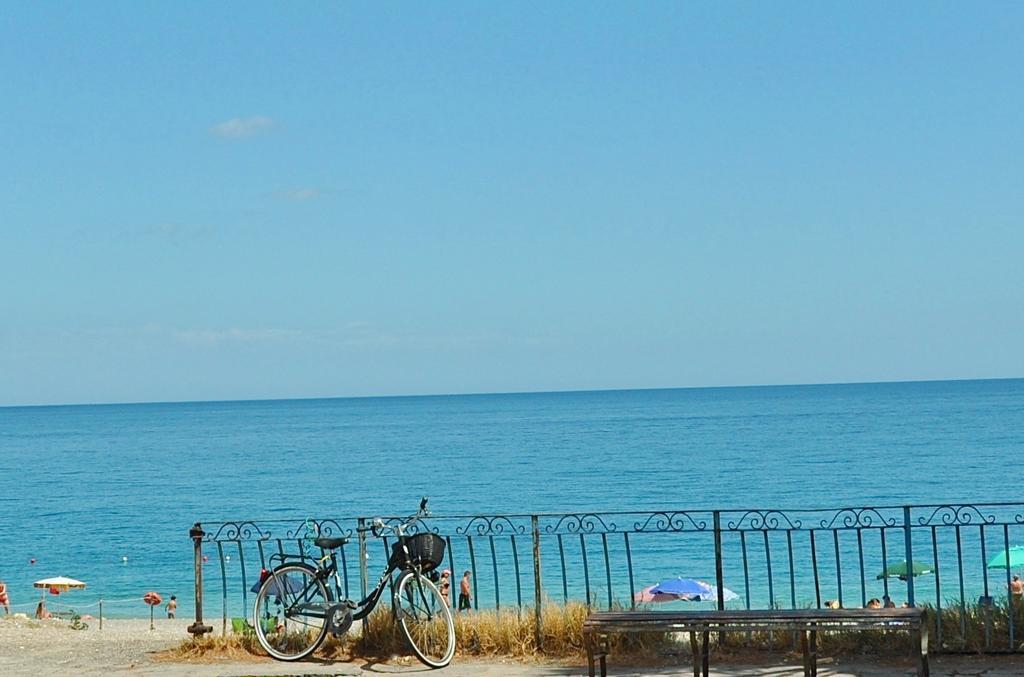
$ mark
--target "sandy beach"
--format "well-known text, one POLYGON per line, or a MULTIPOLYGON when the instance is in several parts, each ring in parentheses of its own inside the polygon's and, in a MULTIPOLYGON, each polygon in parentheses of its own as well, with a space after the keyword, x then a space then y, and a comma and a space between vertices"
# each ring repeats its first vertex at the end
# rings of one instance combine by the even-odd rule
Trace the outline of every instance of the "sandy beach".
MULTIPOLYGON (((105 619, 103 630, 92 620, 86 630, 71 630, 64 621, 40 621, 0 616, 0 673, 13 676, 66 675, 98 676, 103 675, 158 675, 167 677, 212 676, 236 677, 262 675, 332 675, 427 674, 431 672, 413 659, 401 656, 382 664, 360 659, 350 661, 308 661, 297 664, 287 664, 257 657, 241 661, 168 662, 157 657, 156 653, 174 646, 187 637, 188 619, 158 620, 154 631, 149 630, 149 620, 105 619)), ((585 666, 554 663, 469 659, 457 657, 451 666, 434 674, 449 677, 529 677, 577 675, 585 674, 585 666)), ((932 675, 983 675, 987 677, 1011 677, 1024 673, 1024 657, 941 656, 933 659, 932 675)), ((869 659, 853 661, 833 661, 825 658, 818 672, 824 676, 884 677, 913 674, 910 661, 880 664, 869 659)), ((735 677, 742 675, 769 677, 800 674, 799 662, 777 655, 761 657, 760 665, 735 665, 727 661, 712 665, 712 675, 735 677)), ((688 668, 682 663, 670 668, 640 668, 610 665, 611 674, 634 677, 685 673, 688 668)))

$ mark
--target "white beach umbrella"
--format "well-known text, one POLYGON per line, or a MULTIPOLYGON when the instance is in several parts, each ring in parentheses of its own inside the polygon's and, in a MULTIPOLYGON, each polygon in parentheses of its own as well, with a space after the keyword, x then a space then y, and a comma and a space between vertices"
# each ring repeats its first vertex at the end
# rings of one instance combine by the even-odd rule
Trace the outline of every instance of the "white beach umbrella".
POLYGON ((55 589, 59 592, 66 592, 73 589, 86 589, 86 583, 68 577, 58 576, 37 581, 33 584, 35 588, 48 589, 55 589))

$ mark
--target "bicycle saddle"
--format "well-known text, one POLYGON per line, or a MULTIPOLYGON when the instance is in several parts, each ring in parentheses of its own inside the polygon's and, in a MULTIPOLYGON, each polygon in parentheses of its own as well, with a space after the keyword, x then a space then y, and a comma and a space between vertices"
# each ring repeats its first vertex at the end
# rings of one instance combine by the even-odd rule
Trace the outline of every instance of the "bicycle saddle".
POLYGON ((323 549, 331 550, 341 546, 347 543, 349 539, 344 537, 334 538, 320 537, 313 540, 314 544, 323 549))

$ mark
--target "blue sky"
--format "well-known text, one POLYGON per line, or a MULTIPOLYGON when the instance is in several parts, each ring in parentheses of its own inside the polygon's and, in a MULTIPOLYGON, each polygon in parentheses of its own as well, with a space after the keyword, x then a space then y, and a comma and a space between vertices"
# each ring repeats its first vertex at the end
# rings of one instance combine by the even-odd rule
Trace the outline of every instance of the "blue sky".
POLYGON ((45 3, 6 4, 0 12, 0 283, 0 404, 294 397, 1024 376, 1024 190, 1023 5, 1007 3, 429 3, 45 3))

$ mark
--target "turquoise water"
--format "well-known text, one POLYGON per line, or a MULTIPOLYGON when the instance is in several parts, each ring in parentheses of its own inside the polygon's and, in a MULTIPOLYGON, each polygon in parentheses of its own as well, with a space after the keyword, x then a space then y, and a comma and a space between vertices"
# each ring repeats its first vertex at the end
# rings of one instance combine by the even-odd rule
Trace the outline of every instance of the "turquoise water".
POLYGON ((188 527, 195 521, 390 514, 412 511, 420 495, 430 495, 433 511, 446 514, 648 510, 672 508, 826 508, 847 506, 1023 500, 1019 468, 1024 455, 1024 380, 1011 380, 314 400, 0 408, 0 577, 8 582, 15 605, 33 602, 32 580, 60 574, 86 580, 90 588, 67 596, 82 606, 100 597, 133 600, 108 603, 107 612, 142 615, 141 593, 151 589, 181 597, 188 613, 192 582, 188 527))

